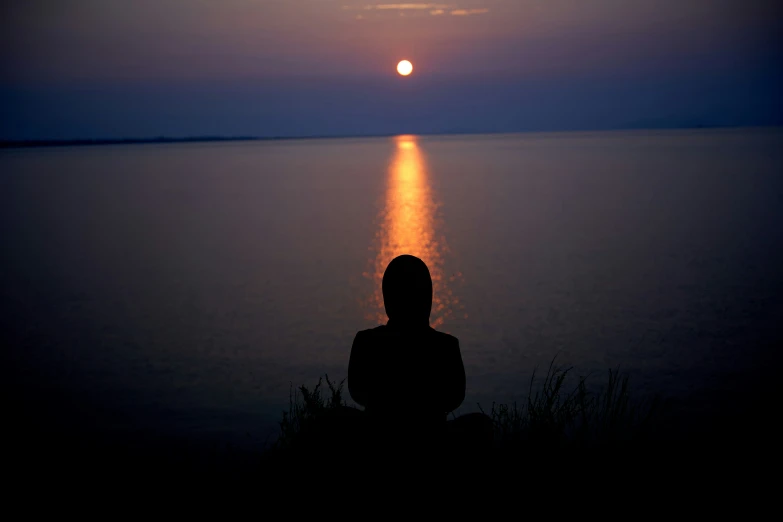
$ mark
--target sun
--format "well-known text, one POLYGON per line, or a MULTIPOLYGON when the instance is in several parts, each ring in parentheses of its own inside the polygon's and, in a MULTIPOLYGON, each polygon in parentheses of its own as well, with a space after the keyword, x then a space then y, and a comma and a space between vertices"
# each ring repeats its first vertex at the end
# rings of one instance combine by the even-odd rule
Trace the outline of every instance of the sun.
POLYGON ((413 67, 410 61, 406 60, 403 60, 398 63, 397 68, 397 72, 402 76, 407 76, 411 74, 413 70, 413 67))

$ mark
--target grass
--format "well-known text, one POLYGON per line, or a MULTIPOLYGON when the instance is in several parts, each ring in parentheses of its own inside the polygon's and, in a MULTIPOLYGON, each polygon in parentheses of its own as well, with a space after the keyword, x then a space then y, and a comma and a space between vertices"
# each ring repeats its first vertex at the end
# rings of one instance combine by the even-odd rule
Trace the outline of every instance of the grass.
POLYGON ((537 382, 535 369, 529 383, 527 397, 523 403, 501 404, 493 403, 489 412, 485 412, 493 421, 496 446, 508 449, 533 444, 537 446, 562 447, 566 446, 582 448, 637 441, 648 436, 660 407, 657 397, 650 400, 636 400, 631 397, 628 374, 609 368, 606 382, 594 392, 589 392, 586 377, 573 378, 573 367, 558 366, 553 358, 543 379, 537 382))
MULTIPOLYGON (((559 365, 554 358, 542 380, 535 369, 529 381, 527 397, 522 403, 501 404, 493 403, 487 412, 479 404, 479 409, 493 421, 495 448, 505 452, 524 451, 530 447, 554 449, 604 447, 618 447, 625 443, 634 443, 648 436, 660 407, 658 399, 640 400, 632 398, 629 383, 629 376, 618 369, 609 369, 604 383, 594 391, 589 391, 586 377, 575 377, 573 368, 559 365)), ((312 389, 302 386, 290 392, 288 411, 284 412, 280 424, 280 435, 273 449, 290 449, 309 426, 338 408, 347 406, 343 391, 345 380, 334 382, 326 375, 312 389)))
POLYGON ((289 408, 287 412, 283 412, 283 417, 279 423, 280 435, 272 449, 290 449, 309 426, 321 419, 330 412, 347 405, 343 395, 345 379, 338 382, 332 382, 326 374, 311 390, 302 384, 297 390, 292 389, 289 393, 289 408), (329 393, 324 396, 322 386, 325 379, 329 393))

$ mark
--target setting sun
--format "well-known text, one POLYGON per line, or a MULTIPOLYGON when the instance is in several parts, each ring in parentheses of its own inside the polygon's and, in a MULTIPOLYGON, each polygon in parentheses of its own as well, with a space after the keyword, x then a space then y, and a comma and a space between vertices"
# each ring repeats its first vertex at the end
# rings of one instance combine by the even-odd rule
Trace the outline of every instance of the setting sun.
POLYGON ((398 73, 403 76, 407 76, 411 74, 413 70, 413 67, 410 61, 406 60, 403 60, 398 63, 397 68, 398 73))

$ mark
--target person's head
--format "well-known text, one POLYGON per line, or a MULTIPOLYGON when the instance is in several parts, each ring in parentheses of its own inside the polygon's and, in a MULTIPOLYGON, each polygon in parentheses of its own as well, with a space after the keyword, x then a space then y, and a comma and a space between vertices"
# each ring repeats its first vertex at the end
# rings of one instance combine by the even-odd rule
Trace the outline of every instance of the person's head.
POLYGON ((432 306, 433 288, 431 276, 427 266, 421 259, 410 255, 402 255, 393 259, 385 270, 382 283, 382 289, 386 313, 390 320, 401 325, 428 325, 432 306))

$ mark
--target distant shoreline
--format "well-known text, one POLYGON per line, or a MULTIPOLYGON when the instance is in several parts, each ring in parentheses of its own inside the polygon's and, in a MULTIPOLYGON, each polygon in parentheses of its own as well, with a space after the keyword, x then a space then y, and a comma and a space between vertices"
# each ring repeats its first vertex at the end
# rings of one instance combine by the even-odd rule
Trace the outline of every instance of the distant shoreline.
MULTIPOLYGON (((375 138, 390 137, 401 135, 401 133, 384 134, 350 135, 274 136, 270 137, 252 136, 204 136, 182 137, 129 138, 109 139, 71 139, 59 140, 55 139, 35 140, 0 140, 0 149, 20 148, 63 147, 108 145, 155 144, 192 143, 249 141, 281 141, 294 140, 375 138)), ((686 130, 700 130, 754 128, 776 128, 776 125, 756 125, 752 126, 736 125, 694 125, 688 126, 635 127, 631 126, 612 129, 572 129, 557 131, 474 132, 465 131, 461 132, 413 133, 420 136, 442 136, 511 134, 556 133, 595 132, 686 130)))
POLYGON ((243 141, 285 139, 289 138, 262 138, 249 136, 245 137, 224 137, 217 136, 213 137, 168 137, 146 138, 104 139, 82 139, 60 140, 4 140, 0 141, 0 148, 23 148, 46 147, 87 146, 106 145, 111 145, 173 143, 243 141))

